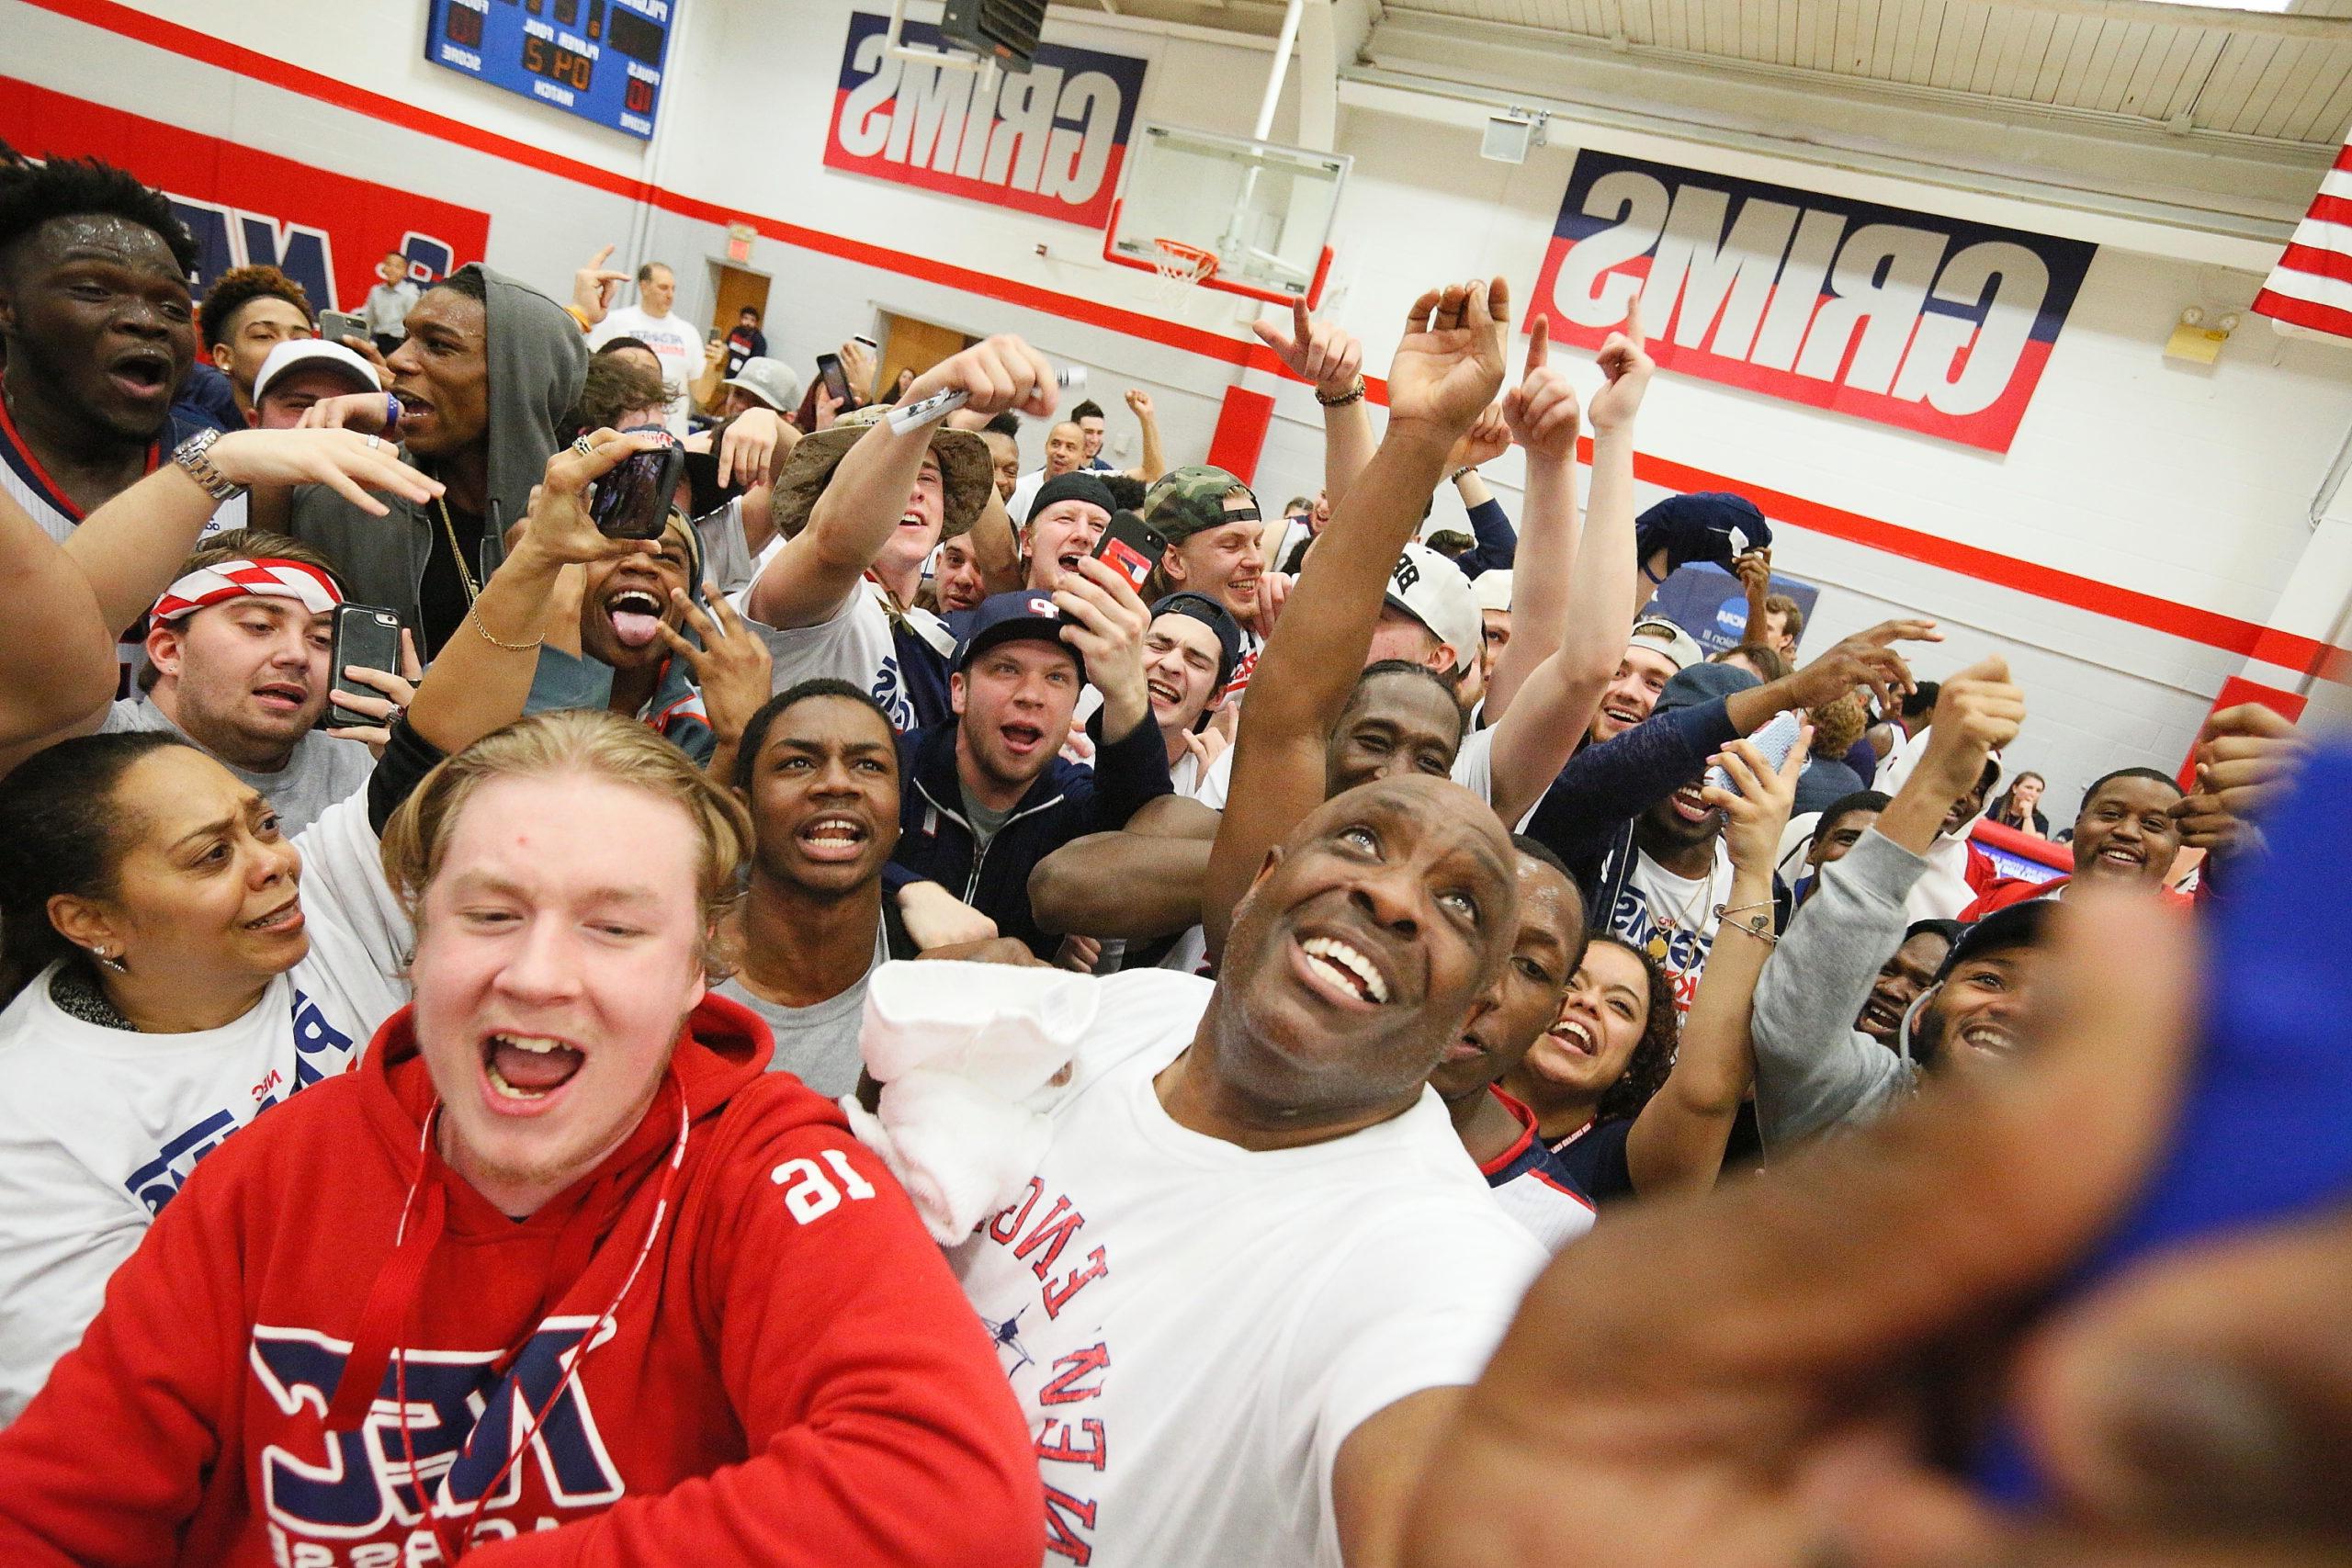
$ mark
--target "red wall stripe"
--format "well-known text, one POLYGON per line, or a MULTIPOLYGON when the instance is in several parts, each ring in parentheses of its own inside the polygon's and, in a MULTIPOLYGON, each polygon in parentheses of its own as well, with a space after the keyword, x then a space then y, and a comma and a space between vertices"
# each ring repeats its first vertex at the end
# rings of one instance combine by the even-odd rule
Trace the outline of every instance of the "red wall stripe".
POLYGON ((1236 385, 1227 389, 1206 461, 1211 466, 1219 468, 1254 486, 1257 465, 1270 429, 1275 400, 1269 395, 1236 385))
MULTIPOLYGON (((1235 367, 1294 379, 1264 345, 764 216, 750 215, 532 146, 132 9, 116 0, 27 0, 40 8, 232 73, 690 219, 718 224, 745 220, 769 239, 1168 346, 1235 367)), ((1778 520, 2039 598, 2048 599, 2242 656, 2262 646, 2264 659, 2304 671, 2342 664, 2352 653, 2245 620, 2104 583, 1663 458, 1636 457, 1637 478, 1676 490, 1737 490, 1778 520)), ((1385 402, 1385 385, 1367 378, 1373 401, 1385 402)))

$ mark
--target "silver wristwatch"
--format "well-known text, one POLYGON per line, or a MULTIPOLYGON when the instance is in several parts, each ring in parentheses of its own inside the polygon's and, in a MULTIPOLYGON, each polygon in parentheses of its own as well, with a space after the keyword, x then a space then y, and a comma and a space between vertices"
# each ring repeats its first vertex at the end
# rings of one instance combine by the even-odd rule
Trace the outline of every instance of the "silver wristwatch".
POLYGON ((220 473, 209 456, 210 448, 222 433, 216 429, 207 429, 190 437, 175 449, 173 459, 218 502, 226 502, 244 493, 247 487, 229 480, 220 473))

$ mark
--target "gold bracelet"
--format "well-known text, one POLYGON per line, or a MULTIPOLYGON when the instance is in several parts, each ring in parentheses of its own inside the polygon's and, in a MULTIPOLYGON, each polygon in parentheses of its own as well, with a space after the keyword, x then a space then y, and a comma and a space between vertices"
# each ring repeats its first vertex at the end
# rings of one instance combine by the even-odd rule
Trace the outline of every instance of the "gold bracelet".
POLYGON ((503 650, 515 652, 527 652, 538 649, 545 641, 545 631, 529 642, 513 643, 501 640, 490 632, 479 615, 478 599, 469 604, 469 618, 479 635, 494 647, 503 650))

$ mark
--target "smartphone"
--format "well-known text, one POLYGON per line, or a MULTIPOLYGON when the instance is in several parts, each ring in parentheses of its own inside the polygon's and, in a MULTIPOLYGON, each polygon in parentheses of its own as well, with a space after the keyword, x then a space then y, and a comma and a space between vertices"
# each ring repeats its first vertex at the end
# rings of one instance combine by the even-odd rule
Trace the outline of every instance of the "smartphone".
POLYGON ((657 445, 628 456, 594 483, 590 513, 600 532, 609 537, 648 539, 659 537, 666 525, 676 489, 684 469, 686 454, 668 430, 661 425, 644 425, 619 432, 656 436, 657 445))
POLYGON ((319 338, 340 344, 346 335, 358 337, 363 343, 372 341, 364 318, 359 315, 334 310, 321 311, 318 332, 319 338))
POLYGON ((717 512, 749 488, 745 475, 739 469, 727 485, 721 486, 718 479, 718 456, 717 452, 689 452, 684 454, 684 469, 691 492, 688 513, 690 517, 699 520, 717 512))
POLYGON ((829 394, 838 401, 845 405, 851 400, 852 393, 839 355, 827 353, 817 355, 817 365, 820 377, 829 394))
MULTIPOLYGON (((396 613, 389 608, 345 603, 334 611, 330 660, 330 685, 354 692, 368 692, 371 689, 350 682, 345 672, 347 668, 356 667, 399 674, 401 623, 396 613)), ((332 701, 316 724, 319 728, 373 726, 381 722, 377 716, 357 713, 332 701)))
POLYGON ((1115 513, 1095 544, 1092 555, 1119 571, 1138 593, 1160 558, 1165 546, 1160 536, 1130 510, 1115 513))

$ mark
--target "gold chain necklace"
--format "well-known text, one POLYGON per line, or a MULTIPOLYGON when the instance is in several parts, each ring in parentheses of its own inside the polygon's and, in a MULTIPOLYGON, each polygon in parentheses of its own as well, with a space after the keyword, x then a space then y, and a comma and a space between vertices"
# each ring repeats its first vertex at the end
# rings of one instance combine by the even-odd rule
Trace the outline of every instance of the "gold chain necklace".
POLYGON ((452 552, 452 556, 469 609, 478 595, 479 589, 465 559, 445 498, 436 495, 435 502, 452 552))

